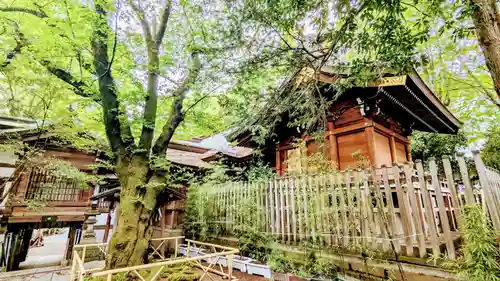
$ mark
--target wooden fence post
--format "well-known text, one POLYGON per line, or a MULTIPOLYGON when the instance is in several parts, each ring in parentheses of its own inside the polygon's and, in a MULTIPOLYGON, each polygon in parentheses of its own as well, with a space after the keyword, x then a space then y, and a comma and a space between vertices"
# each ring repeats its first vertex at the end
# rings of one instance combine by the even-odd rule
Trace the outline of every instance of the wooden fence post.
POLYGON ((308 208, 309 202, 308 197, 309 193, 307 187, 312 185, 311 184, 311 178, 307 176, 307 182, 304 178, 305 183, 302 188, 303 188, 304 213, 305 229, 305 234, 307 239, 308 235, 312 234, 313 239, 315 239, 314 234, 314 226, 311 224, 309 214, 308 208))
POLYGON ((347 248, 349 241, 349 231, 347 219, 346 208, 346 204, 344 188, 342 184, 342 180, 340 174, 337 175, 337 180, 339 192, 340 200, 340 209, 342 224, 343 232, 342 236, 343 246, 347 248))
POLYGON ((280 184, 279 183, 280 179, 275 179, 274 184, 274 202, 275 222, 275 227, 276 235, 279 236, 280 232, 280 212, 279 205, 280 207, 280 202, 278 198, 278 192, 280 184))
POLYGON ((398 235, 396 225, 396 215, 393 200, 391 187, 389 183, 388 176, 388 169, 384 164, 382 167, 384 191, 385 191, 387 206, 387 213, 388 235, 391 237, 392 241, 391 241, 394 246, 396 253, 400 254, 401 248, 399 239, 394 239, 395 236, 398 235))
POLYGON ((290 181, 290 195, 289 193, 290 198, 289 202, 291 206, 291 217, 292 223, 293 241, 296 242, 297 240, 297 215, 295 207, 295 191, 296 177, 295 179, 290 181))
POLYGON ((428 190, 423 167, 421 160, 416 159, 416 165, 419 183, 422 193, 424 208, 425 212, 424 213, 427 224, 429 235, 431 241, 431 245, 434 255, 437 256, 440 254, 439 245, 435 220, 434 215, 433 207, 430 195, 428 190))
POLYGON ((279 196, 278 196, 280 204, 280 209, 281 227, 281 233, 282 241, 285 242, 285 212, 284 189, 283 187, 286 183, 286 179, 281 179, 279 185, 280 187, 279 192, 279 196))
POLYGON ((418 240, 419 250, 419 255, 422 259, 425 256, 426 252, 424 236, 422 223, 420 217, 420 213, 418 207, 418 203, 416 199, 415 190, 413 184, 413 169, 411 169, 409 163, 404 163, 404 169, 410 204, 412 213, 413 221, 415 227, 416 237, 417 242, 418 240))
MULTIPOLYGON (((445 172, 445 174, 447 181, 448 188, 450 189, 451 193, 454 210, 454 214, 457 222, 457 224, 459 224, 459 220, 458 218, 460 217, 461 209, 460 211, 461 206, 459 201, 457 189, 455 185, 455 181, 453 177, 453 173, 449 157, 450 156, 444 156, 442 157, 443 165, 445 172)), ((451 209, 450 207, 450 214, 452 214, 451 209)))
POLYGON ((300 240, 304 239, 305 235, 304 234, 304 225, 303 214, 301 189, 303 189, 303 177, 301 177, 297 179, 298 184, 295 189, 297 197, 296 203, 297 201, 297 207, 298 211, 297 216, 298 225, 299 239, 300 240))
POLYGON ((336 179, 337 175, 333 173, 330 177, 330 192, 332 199, 332 206, 331 213, 333 225, 333 227, 335 230, 335 234, 331 236, 333 236, 334 237, 333 242, 335 245, 340 245, 339 241, 340 233, 340 228, 338 216, 339 214, 339 207, 337 199, 336 184, 336 179))
POLYGON ((371 170, 371 175, 374 187, 374 195, 376 203, 376 208, 377 212, 376 213, 375 220, 376 228, 378 225, 380 232, 382 248, 384 252, 388 252, 389 248, 389 237, 388 233, 389 229, 388 219, 384 209, 384 204, 382 192, 382 187, 379 180, 377 176, 377 169, 373 166, 371 170))
POLYGON ((403 229, 405 244, 406 252, 408 256, 413 256, 413 246, 412 233, 411 218, 409 213, 409 209, 404 191, 401 184, 400 179, 400 170, 397 164, 395 162, 393 165, 393 173, 396 189, 399 207, 403 229))
MULTIPOLYGON (((363 201, 358 201, 362 204, 364 212, 364 216, 362 216, 365 221, 365 224, 367 224, 366 231, 366 235, 370 238, 366 241, 371 243, 374 250, 377 246, 377 238, 376 240, 377 235, 376 226, 374 221, 374 217, 372 201, 371 192, 369 184, 369 180, 368 175, 365 170, 361 170, 361 179, 363 183, 363 201)), ((360 184, 358 184, 358 190, 360 190, 360 184)))
POLYGON ((270 182, 264 182, 263 185, 263 190, 265 205, 264 213, 265 217, 265 231, 268 233, 272 232, 271 223, 271 219, 269 209, 270 209, 269 196, 269 190, 270 182))
POLYGON ((270 214, 270 229, 271 235, 274 235, 276 231, 275 230, 275 220, 274 201, 274 189, 273 191, 274 185, 275 180, 270 180, 268 184, 269 188, 268 193, 269 203, 269 207, 268 211, 270 214))
POLYGON ((488 177, 486 168, 480 156, 479 151, 475 150, 474 149, 473 154, 474 160, 479 176, 480 183, 484 193, 483 201, 484 199, 494 227, 497 231, 500 230, 500 217, 498 207, 494 199, 495 197, 492 191, 488 177))
POLYGON ((349 237, 350 235, 350 240, 354 245, 357 241, 353 238, 357 235, 354 234, 354 227, 356 218, 355 217, 354 212, 356 212, 353 202, 353 197, 351 187, 351 181, 350 172, 349 170, 345 170, 345 175, 346 197, 347 197, 346 204, 347 209, 348 213, 348 219, 347 223, 348 235, 349 235, 347 238, 349 242, 349 237))
POLYGON ((465 190, 465 195, 466 203, 469 204, 475 204, 476 202, 473 192, 472 187, 469 176, 467 166, 463 157, 457 157, 458 162, 461 175, 465 190))
POLYGON ((455 250, 453 240, 451 234, 449 222, 445 206, 440 184, 438 177, 437 171, 437 167, 436 163, 433 158, 429 163, 432 179, 432 185, 435 191, 436 199, 439 210, 439 215, 446 245, 449 259, 455 259, 455 250))

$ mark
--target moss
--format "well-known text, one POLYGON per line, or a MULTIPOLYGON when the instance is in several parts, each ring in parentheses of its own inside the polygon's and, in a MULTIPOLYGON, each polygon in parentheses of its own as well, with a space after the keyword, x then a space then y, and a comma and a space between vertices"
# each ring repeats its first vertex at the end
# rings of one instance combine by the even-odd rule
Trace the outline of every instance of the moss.
POLYGON ((193 270, 195 266, 191 263, 183 263, 181 264, 177 264, 166 267, 161 275, 162 278, 166 278, 170 281, 195 281, 199 280, 200 276, 201 275, 193 270))
MULTIPOLYGON (((160 276, 163 280, 167 279, 169 281, 198 281, 200 277, 199 273, 193 270, 195 267, 195 265, 191 263, 184 263, 172 265, 165 267, 160 276)), ((112 281, 136 280, 140 280, 134 274, 130 273, 120 273, 113 276, 112 281)), ((158 271, 159 267, 156 267, 143 270, 139 270, 138 273, 146 280, 150 280, 158 271)), ((107 280, 106 276, 100 276, 96 277, 86 277, 84 281, 105 281, 107 280)))

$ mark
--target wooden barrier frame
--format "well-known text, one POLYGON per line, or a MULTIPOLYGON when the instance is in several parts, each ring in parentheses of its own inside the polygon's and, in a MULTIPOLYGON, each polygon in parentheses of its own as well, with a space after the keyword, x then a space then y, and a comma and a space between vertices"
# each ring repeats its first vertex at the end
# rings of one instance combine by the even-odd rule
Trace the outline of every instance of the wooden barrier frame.
POLYGON ((200 267, 203 271, 200 281, 206 276, 213 280, 209 273, 210 272, 226 277, 231 281, 238 281, 238 279, 232 275, 232 271, 233 255, 239 252, 237 248, 226 247, 215 244, 205 243, 188 239, 184 240, 188 242, 187 257, 182 259, 177 259, 177 254, 178 240, 186 238, 183 236, 178 236, 152 239, 152 241, 162 241, 157 247, 153 247, 153 254, 159 255, 164 260, 158 262, 147 264, 116 269, 106 270, 102 268, 92 269, 84 269, 85 254, 88 247, 97 247, 105 253, 102 246, 107 246, 107 243, 80 245, 76 245, 73 253, 73 257, 70 275, 70 281, 84 281, 85 276, 107 276, 107 281, 111 281, 114 274, 126 272, 131 272, 137 276, 141 281, 154 281, 159 277, 165 266, 189 262, 195 262, 196 266, 200 267), (175 240, 175 248, 174 259, 165 259, 159 251, 163 244, 169 240, 175 240), (215 252, 193 257, 189 257, 189 252, 191 245, 201 245, 210 247, 215 252), (224 273, 221 265, 219 271, 213 268, 221 256, 226 256, 228 268, 228 273, 224 273), (137 271, 157 267, 160 268, 148 280, 137 271), (208 266, 202 265, 201 260, 208 260, 208 266), (78 253, 77 249, 82 249, 82 258, 78 253), (218 249, 222 251, 217 252, 218 249), (215 260, 210 258, 216 258, 215 260))

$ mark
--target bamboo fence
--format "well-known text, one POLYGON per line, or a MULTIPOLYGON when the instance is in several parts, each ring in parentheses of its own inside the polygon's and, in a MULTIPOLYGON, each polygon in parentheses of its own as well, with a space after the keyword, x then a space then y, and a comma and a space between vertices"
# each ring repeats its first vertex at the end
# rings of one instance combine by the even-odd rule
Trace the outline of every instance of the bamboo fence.
POLYGON ((388 167, 338 171, 333 174, 322 174, 277 178, 269 181, 253 182, 231 182, 215 186, 204 186, 199 189, 200 194, 199 198, 211 203, 209 209, 199 213, 200 222, 219 224, 227 234, 234 233, 236 227, 242 223, 251 224, 259 231, 267 233, 275 237, 282 243, 291 245, 310 239, 325 247, 355 249, 366 247, 389 253, 392 249, 402 255, 424 258, 428 253, 439 254, 446 254, 449 259, 455 259, 455 240, 459 238, 459 216, 465 204, 481 204, 491 220, 496 231, 500 232, 499 210, 500 206, 500 173, 485 166, 476 151, 474 158, 480 181, 480 186, 471 182, 465 161, 462 157, 457 157, 458 169, 453 170, 449 157, 443 157, 439 163, 433 160, 429 161, 427 171, 421 161, 388 167), (439 249, 446 249, 444 253, 439 249))

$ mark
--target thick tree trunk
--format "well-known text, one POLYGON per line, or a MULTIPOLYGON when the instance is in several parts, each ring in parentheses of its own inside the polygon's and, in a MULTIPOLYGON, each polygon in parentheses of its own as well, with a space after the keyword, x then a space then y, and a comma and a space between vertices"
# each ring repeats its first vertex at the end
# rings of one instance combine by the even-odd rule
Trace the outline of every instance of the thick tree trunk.
POLYGON ((500 99, 500 23, 498 10, 495 0, 471 0, 474 10, 472 17, 475 27, 478 40, 483 51, 487 66, 489 70, 495 86, 495 90, 497 94, 497 100, 500 99))
POLYGON ((120 201, 120 212, 118 220, 118 227, 113 233, 106 260, 106 269, 117 268, 140 264, 144 263, 147 256, 148 245, 152 235, 152 223, 156 202, 156 198, 159 193, 159 187, 146 185, 148 168, 149 170, 148 160, 142 157, 135 156, 131 159, 123 158, 118 161, 116 168, 117 174, 121 184, 120 201))

